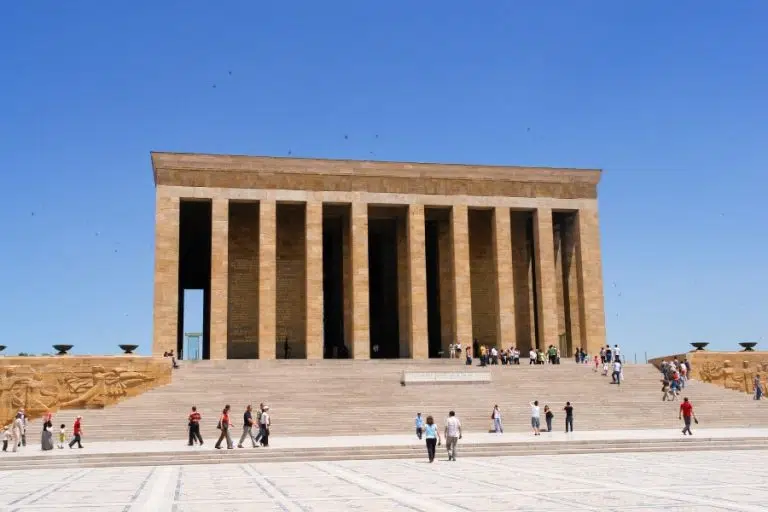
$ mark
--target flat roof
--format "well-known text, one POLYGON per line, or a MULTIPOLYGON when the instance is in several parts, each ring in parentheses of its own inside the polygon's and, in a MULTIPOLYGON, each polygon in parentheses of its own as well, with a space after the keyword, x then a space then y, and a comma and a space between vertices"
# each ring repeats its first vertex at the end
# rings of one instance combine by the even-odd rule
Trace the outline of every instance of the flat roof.
POLYGON ((522 182, 577 183, 587 185, 598 185, 603 170, 593 169, 458 164, 336 159, 323 159, 295 157, 253 156, 191 153, 159 152, 151 153, 155 184, 158 184, 158 170, 168 170, 188 172, 201 171, 209 172, 317 175, 340 176, 389 177, 422 179, 492 180, 522 182))

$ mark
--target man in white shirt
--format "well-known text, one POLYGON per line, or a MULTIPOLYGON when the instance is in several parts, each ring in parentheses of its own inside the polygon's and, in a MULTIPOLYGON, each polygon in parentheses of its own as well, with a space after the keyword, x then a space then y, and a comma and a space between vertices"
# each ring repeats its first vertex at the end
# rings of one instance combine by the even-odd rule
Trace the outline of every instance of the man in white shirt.
POLYGON ((529 352, 529 365, 532 365, 536 363, 536 359, 537 355, 535 350, 533 349, 532 348, 529 352))
POLYGON ((445 422, 445 428, 446 446, 448 453, 449 461, 456 461, 456 447, 458 439, 461 439, 462 435, 462 431, 461 424, 454 411, 450 411, 448 417, 445 422))
POLYGON ((492 363, 490 364, 497 365, 498 363, 498 351, 496 347, 492 347, 491 351, 491 355, 492 363))
POLYGON ((263 406, 263 411, 259 419, 260 425, 260 431, 261 437, 260 442, 262 447, 268 447, 270 432, 271 420, 269 410, 269 406, 263 406))
POLYGON ((612 377, 615 384, 620 385, 621 381, 621 377, 622 365, 620 361, 619 360, 615 360, 613 364, 613 372, 612 377))
POLYGON ((538 401, 533 401, 535 402, 530 402, 531 410, 531 423, 533 431, 536 436, 540 435, 540 410, 539 406, 538 401))

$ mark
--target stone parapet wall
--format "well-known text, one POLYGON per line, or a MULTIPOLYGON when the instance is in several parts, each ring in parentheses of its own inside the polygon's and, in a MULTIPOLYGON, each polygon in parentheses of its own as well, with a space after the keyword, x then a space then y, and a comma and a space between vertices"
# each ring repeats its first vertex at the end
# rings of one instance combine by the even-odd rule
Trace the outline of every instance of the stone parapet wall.
POLYGON ((171 382, 171 362, 168 358, 132 356, 49 356, 45 357, 0 357, 0 425, 6 425, 11 422, 17 411, 23 408, 28 418, 33 419, 41 416, 45 413, 71 408, 101 408, 171 382))
POLYGON ((670 361, 675 359, 691 361, 691 378, 741 392, 754 393, 754 376, 758 374, 764 386, 768 381, 768 351, 736 352, 691 351, 687 353, 670 355, 649 360, 649 362, 658 368, 664 360, 670 361))

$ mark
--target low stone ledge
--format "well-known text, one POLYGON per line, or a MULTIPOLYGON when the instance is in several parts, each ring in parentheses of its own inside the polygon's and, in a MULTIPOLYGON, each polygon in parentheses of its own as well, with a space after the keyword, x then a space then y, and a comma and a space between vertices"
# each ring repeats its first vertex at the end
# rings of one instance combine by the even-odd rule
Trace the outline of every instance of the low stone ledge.
POLYGON ((401 385, 405 386, 409 385, 440 384, 489 384, 492 380, 490 372, 415 372, 403 371, 401 377, 401 385))

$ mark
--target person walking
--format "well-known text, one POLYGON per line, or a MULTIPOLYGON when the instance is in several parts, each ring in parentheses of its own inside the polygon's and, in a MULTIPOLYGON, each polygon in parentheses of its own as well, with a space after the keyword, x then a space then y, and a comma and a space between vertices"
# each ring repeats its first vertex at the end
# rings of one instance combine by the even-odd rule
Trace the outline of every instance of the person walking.
POLYGON ((48 417, 43 424, 43 429, 41 437, 41 450, 46 451, 53 450, 54 446, 53 439, 53 435, 52 428, 53 430, 52 418, 48 417))
POLYGON ((538 401, 534 401, 529 403, 531 410, 531 424, 533 431, 534 435, 536 436, 540 435, 540 410, 538 401))
POLYGON ((565 418, 565 433, 573 432, 573 407, 570 402, 566 402, 564 409, 566 415, 565 418))
POLYGON ((620 385, 621 383, 621 379, 622 365, 620 361, 616 359, 613 363, 613 372, 612 376, 614 384, 620 385))
POLYGON ((196 441, 202 446, 203 442, 200 431, 200 427, 201 415, 197 410, 196 406, 192 406, 191 411, 188 417, 188 429, 189 431, 188 446, 193 446, 196 441))
POLYGON ((65 424, 61 424, 60 427, 58 437, 58 442, 57 446, 59 449, 63 449, 66 439, 66 428, 65 424))
POLYGON ((260 421, 261 431, 262 435, 261 440, 261 444, 264 448, 269 446, 270 427, 271 425, 271 419, 269 411, 269 406, 264 405, 260 421))
POLYGON ((252 428, 254 423, 252 415, 252 406, 249 404, 246 409, 243 416, 243 432, 237 446, 244 449, 243 444, 246 438, 250 438, 252 443, 252 447, 255 448, 257 447, 257 443, 254 434, 253 436, 252 428))
POLYGON ((12 424, 11 433, 11 439, 13 444, 12 448, 12 452, 17 452, 17 451, 21 444, 21 440, 23 425, 21 417, 21 413, 17 413, 17 414, 12 424))
POLYGON ((230 433, 231 422, 229 413, 231 408, 228 403, 223 410, 218 423, 217 427, 221 432, 220 436, 215 445, 215 449, 221 449, 221 443, 226 439, 227 449, 233 449, 233 442, 230 433))
POLYGON ((698 421, 693 410, 693 407, 688 398, 686 396, 680 406, 679 419, 684 419, 684 427, 682 431, 683 435, 692 435, 691 426, 691 420, 698 424, 698 421))
POLYGON ((552 423, 554 415, 552 411, 548 405, 545 405, 544 409, 546 425, 547 425, 547 432, 551 433, 552 431, 552 423))
POLYGON ((431 464, 434 460, 436 452, 436 446, 441 445, 441 440, 438 429, 431 415, 426 418, 426 425, 424 431, 429 461, 431 464))
POLYGON ((757 373, 754 378, 754 399, 757 400, 761 400, 761 399, 763 395, 763 390, 761 382, 760 377, 757 373))
POLYGON ((419 412, 415 418, 415 422, 416 434, 419 440, 423 439, 422 438, 424 427, 424 420, 422 417, 421 413, 419 412))
POLYGON ((448 417, 445 422, 445 430, 446 446, 448 454, 448 461, 456 461, 456 449, 458 440, 462 438, 462 429, 460 420, 456 416, 454 411, 450 411, 448 417))
POLYGON ((493 421, 495 433, 499 434, 503 433, 502 416, 498 405, 496 404, 493 409, 491 417, 493 421))
POLYGON ((21 446, 25 447, 27 443, 26 442, 27 419, 24 409, 20 409, 19 412, 21 419, 21 446))
POLYGON ((78 448, 83 448, 81 443, 81 439, 83 434, 82 425, 82 416, 77 416, 73 425, 73 436, 69 444, 70 450, 76 443, 78 446, 78 448))
POLYGON ((259 446, 262 446, 263 431, 261 425, 261 417, 263 413, 264 407, 264 403, 260 403, 258 408, 256 412, 256 424, 258 431, 255 440, 259 446))

